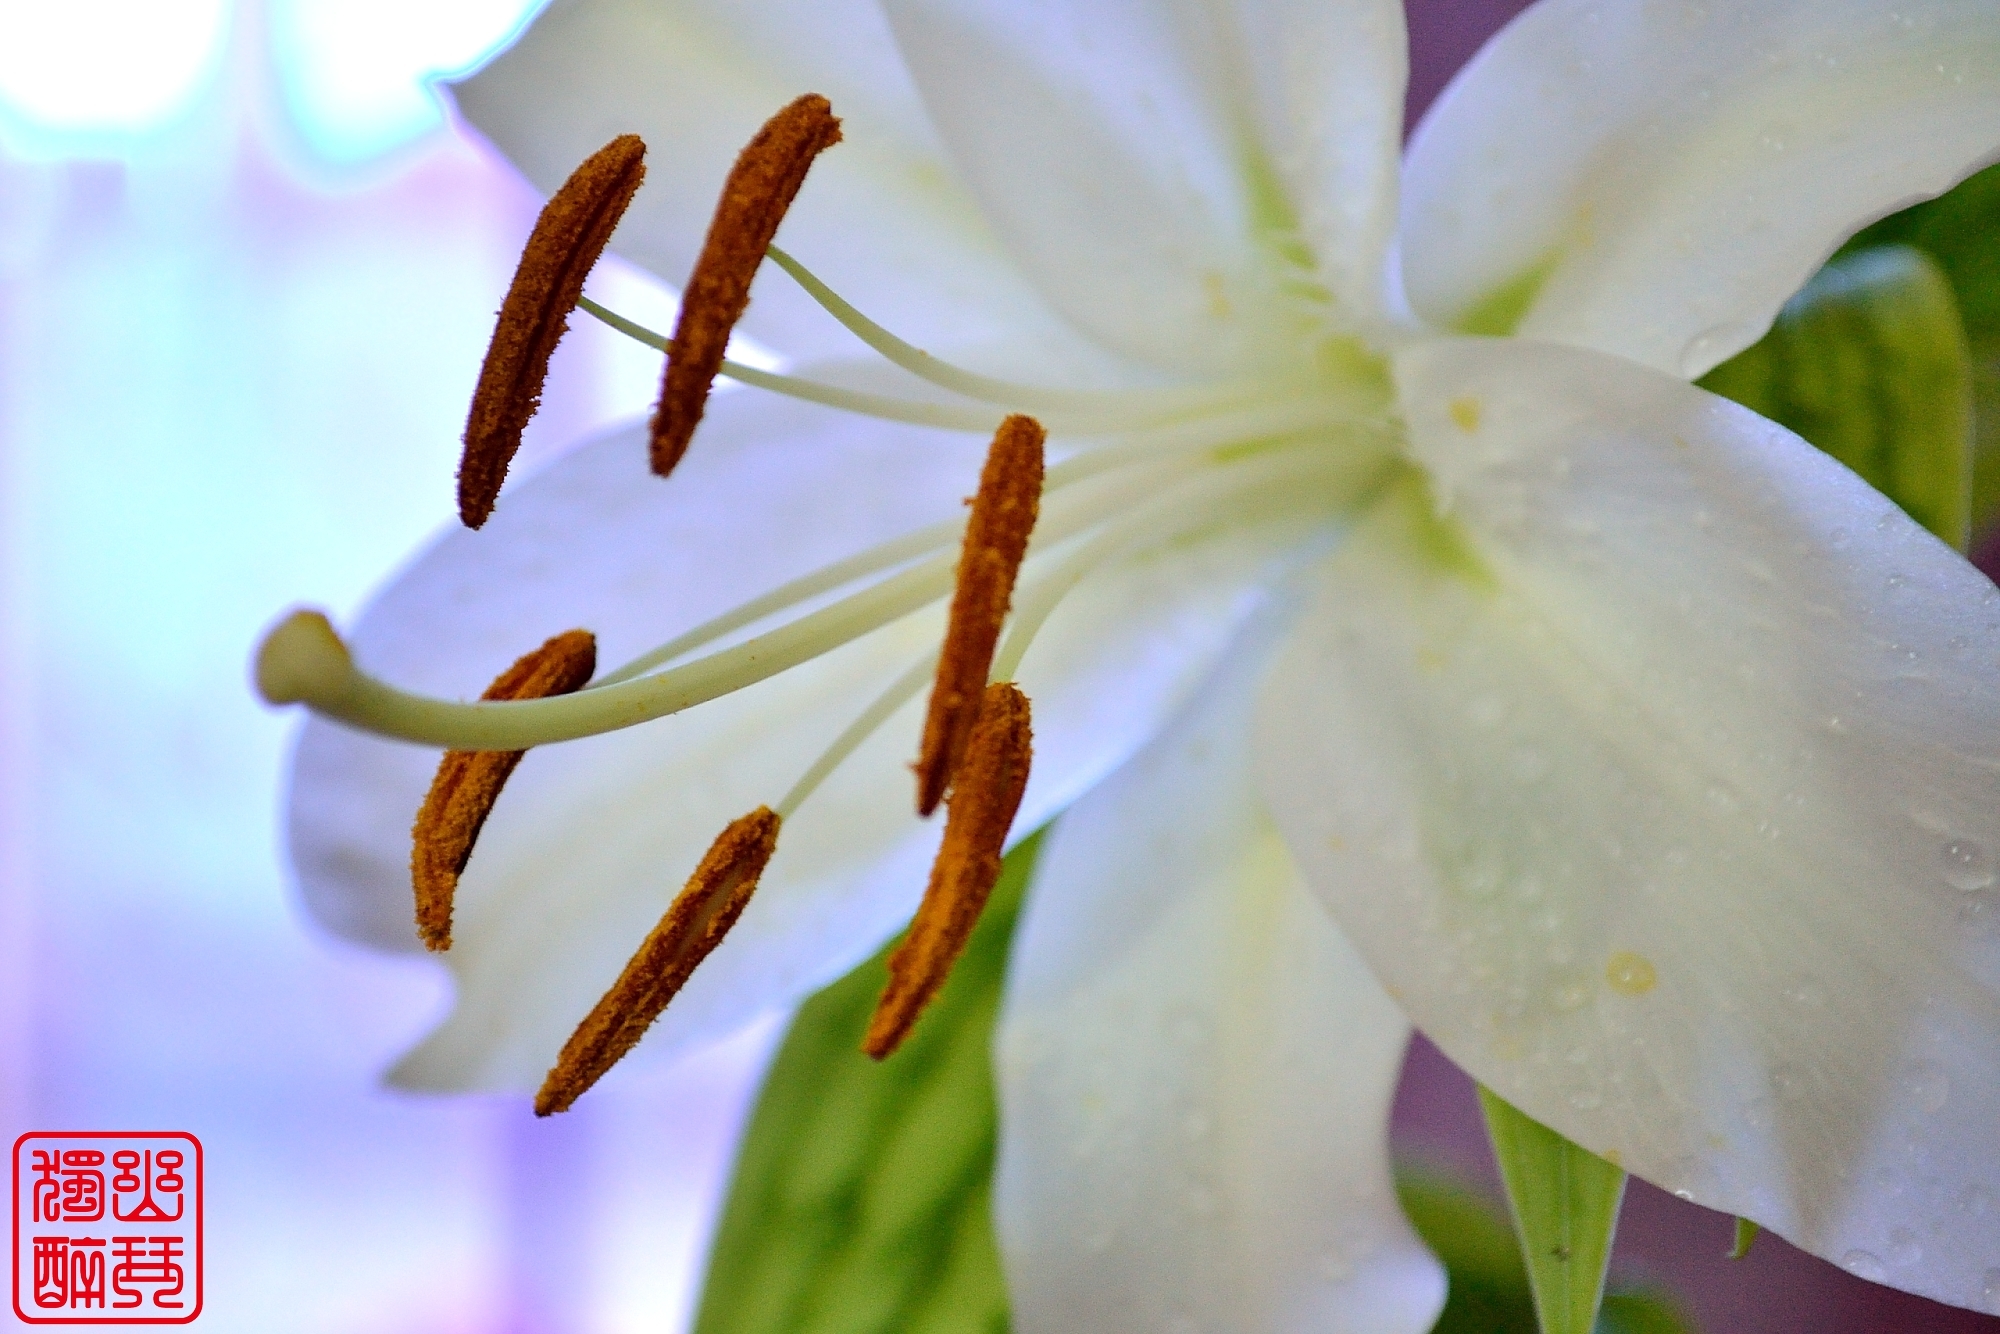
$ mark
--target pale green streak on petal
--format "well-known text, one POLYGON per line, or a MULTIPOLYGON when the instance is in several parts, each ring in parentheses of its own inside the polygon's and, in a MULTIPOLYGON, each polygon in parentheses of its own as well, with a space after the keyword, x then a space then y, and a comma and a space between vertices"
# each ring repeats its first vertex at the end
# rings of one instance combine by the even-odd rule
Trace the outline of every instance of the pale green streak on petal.
POLYGON ((1542 1334, 1589 1334, 1596 1322, 1627 1174, 1524 1115, 1482 1086, 1479 1096, 1526 1260, 1542 1334))
POLYGON ((878 1064, 860 1053, 859 1043, 886 978, 886 950, 804 1004, 769 1072, 744 1140, 711 1255, 695 1331, 703 1334, 1003 1334, 1010 1322, 989 1204, 995 1141, 995 1097, 989 1049, 1014 920, 1041 841, 1038 835, 1015 847, 972 940, 944 989, 897 1054, 878 1064))
POLYGON ((1456 322, 1456 332, 1477 336, 1510 336, 1530 308, 1556 264, 1558 255, 1552 253, 1472 303, 1456 322))
POLYGON ((1733 1260, 1746 1259, 1760 1230, 1758 1224, 1747 1218, 1739 1217, 1735 1219, 1732 1245, 1726 1257, 1733 1260))
POLYGON ((1787 426, 1858 473, 1941 539, 1964 551, 1971 530, 1973 463, 1972 370, 1967 341, 1951 286, 1938 263, 1914 247, 1890 246, 1853 253, 1828 264, 1783 310, 1766 338, 1703 377, 1700 384, 1787 426))

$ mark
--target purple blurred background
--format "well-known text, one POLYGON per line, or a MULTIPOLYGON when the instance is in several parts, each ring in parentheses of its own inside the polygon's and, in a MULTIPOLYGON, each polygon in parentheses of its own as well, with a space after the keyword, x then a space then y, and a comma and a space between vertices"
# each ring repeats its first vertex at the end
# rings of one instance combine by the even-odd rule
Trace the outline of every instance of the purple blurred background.
MULTIPOLYGON (((267 620, 296 600, 348 610, 447 514, 458 433, 491 316, 539 202, 507 168, 446 126, 420 80, 471 64, 507 38, 531 0, 97 0, 0 14, 0 727, 0 1129, 189 1128, 208 1146, 209 1251, 207 1331, 619 1334, 682 1327, 735 1128, 775 1029, 770 1026, 673 1070, 614 1079, 566 1117, 538 1124, 514 1100, 418 1100, 379 1091, 375 1075, 446 1003, 442 976, 426 961, 382 958, 323 937, 293 907, 280 867, 274 805, 291 719, 260 710, 245 685, 245 656, 267 620)), ((1614 1266, 1619 1276, 1669 1281, 1712 1331, 2000 1330, 2000 1322, 1897 1296, 1762 1237, 1747 1262, 1724 1262, 1729 1220, 1634 1184, 1614 1266)), ((651 401, 655 359, 588 324, 564 343, 528 447, 528 465, 651 401)), ((1421 1042, 1396 1109, 1404 1150, 1492 1180, 1468 1082, 1421 1042)), ((1412 0, 1413 114, 1518 3, 1412 0)), ((671 309, 671 292, 614 263, 592 280, 595 293, 657 324, 671 309)))

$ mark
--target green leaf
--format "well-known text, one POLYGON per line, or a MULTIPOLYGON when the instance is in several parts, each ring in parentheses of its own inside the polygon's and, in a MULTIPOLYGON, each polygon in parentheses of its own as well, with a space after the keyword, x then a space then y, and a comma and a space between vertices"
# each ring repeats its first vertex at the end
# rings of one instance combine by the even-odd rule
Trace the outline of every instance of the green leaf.
POLYGON ((1907 245, 1923 250, 1941 265, 1957 296, 1967 331, 1974 343, 2000 338, 2000 164, 1973 175, 1942 196, 1893 214, 1859 233, 1843 249, 1843 254, 1888 245, 1907 245))
POLYGON ((1747 1257, 1759 1232, 1759 1225, 1747 1218, 1737 1217, 1734 1222, 1734 1232, 1732 1245, 1726 1258, 1739 1261, 1747 1257))
MULTIPOLYGON (((1448 1301, 1432 1334, 1536 1334, 1537 1326, 1529 1283, 1516 1237, 1506 1218, 1481 1195, 1440 1173, 1405 1163, 1395 1173, 1399 1199, 1414 1228, 1449 1270, 1448 1301)), ((1694 1334, 1695 1327, 1671 1298, 1654 1290, 1628 1290, 1606 1296, 1595 1334, 1694 1334)))
POLYGON ((1963 551, 1969 539, 1973 496, 1972 362, 1951 285, 1936 261, 1908 245, 1856 250, 1831 262, 1785 306, 1766 338, 1703 377, 1700 384, 1781 423, 1850 467, 1936 535, 1963 551))
POLYGON ((1523 1114, 1482 1086, 1478 1093, 1520 1241, 1542 1334, 1587 1334, 1595 1325, 1627 1174, 1523 1114))
POLYGON ((803 1005, 769 1072, 745 1137, 713 1248, 695 1334, 1005 1334, 1009 1315, 991 1223, 990 1194, 996 1127, 990 1046, 1013 924, 1040 841, 1039 833, 1014 849, 969 945, 946 986, 898 1052, 878 1065, 858 1047, 886 979, 887 949, 803 1005))
POLYGON ((1848 251, 1895 243, 1919 248, 1939 263, 1954 289, 1972 355, 1975 437, 1972 516, 1974 533, 1984 532, 2000 519, 2000 166, 1991 167, 1971 177, 1944 195, 1885 218, 1849 241, 1848 251))

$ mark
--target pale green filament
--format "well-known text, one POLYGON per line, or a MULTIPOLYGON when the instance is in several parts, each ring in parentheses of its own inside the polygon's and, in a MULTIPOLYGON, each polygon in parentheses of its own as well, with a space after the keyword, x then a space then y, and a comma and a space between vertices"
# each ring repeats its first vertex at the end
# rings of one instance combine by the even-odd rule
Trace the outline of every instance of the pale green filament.
POLYGON ((1033 413, 1096 415, 1121 421, 1124 430, 1241 406, 1270 397, 1274 386, 1263 381, 1161 390, 1085 391, 1044 388, 1004 381, 959 368, 905 342, 857 310, 779 246, 769 244, 765 254, 799 284, 818 304, 864 343, 893 364, 937 386, 972 399, 1033 413))
MULTIPOLYGON (((743 384, 875 418, 937 428, 992 433, 1003 415, 989 410, 900 399, 825 384, 758 369, 725 358, 718 374, 743 384)), ((579 297, 579 307, 611 327, 648 346, 672 354, 672 339, 619 315, 586 297, 579 297)))
POLYGON ((918 660, 889 686, 827 749, 808 769, 774 808, 779 817, 788 820, 836 768, 920 690, 934 676, 939 653, 934 651, 918 660))

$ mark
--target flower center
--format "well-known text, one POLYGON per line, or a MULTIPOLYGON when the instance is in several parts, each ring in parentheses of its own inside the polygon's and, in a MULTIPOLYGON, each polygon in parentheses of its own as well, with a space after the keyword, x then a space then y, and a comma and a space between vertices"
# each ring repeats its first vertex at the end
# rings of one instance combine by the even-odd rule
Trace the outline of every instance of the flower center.
POLYGON ((294 612, 260 646, 255 674, 262 694, 389 737, 451 748, 417 828, 414 862, 423 938, 436 949, 450 944, 450 898, 480 825, 522 751, 662 718, 762 681, 951 596, 950 626, 941 649, 914 662, 881 692, 778 801, 726 829, 660 927, 572 1040, 543 1094, 546 1110, 566 1106, 631 1045, 746 902, 776 844, 778 828, 853 751, 934 679, 917 771, 922 815, 953 794, 943 853, 866 1049, 880 1057, 895 1047, 950 968, 992 884, 1029 764, 1027 701, 1010 683, 1049 615, 1092 572, 1152 546, 1309 515, 1337 521, 1379 491, 1392 471, 1396 436, 1382 362, 1354 339, 1328 336, 1305 372, 1291 364, 1264 377, 1135 389, 1088 390, 1017 383, 963 369, 910 345, 862 313, 771 240, 814 157, 841 137, 825 100, 805 96, 778 113, 732 170, 671 340, 581 296, 582 282, 643 175, 641 144, 625 135, 585 163, 543 211, 505 304, 468 425, 459 504, 469 527, 489 514, 567 316, 574 307, 669 355, 651 443, 654 471, 666 475, 690 445, 714 376, 885 420, 995 435, 970 518, 945 518, 794 580, 673 638, 586 685, 555 672, 546 689, 502 685, 529 671, 526 658, 476 703, 416 695, 362 672, 320 613, 294 612), (949 396, 949 400, 896 398, 742 366, 721 355, 763 259, 776 263, 832 317, 888 362, 949 396), (1062 456, 1044 470, 1044 435, 1062 456))

